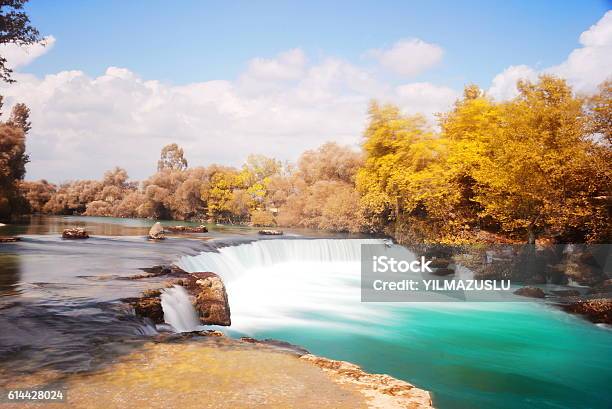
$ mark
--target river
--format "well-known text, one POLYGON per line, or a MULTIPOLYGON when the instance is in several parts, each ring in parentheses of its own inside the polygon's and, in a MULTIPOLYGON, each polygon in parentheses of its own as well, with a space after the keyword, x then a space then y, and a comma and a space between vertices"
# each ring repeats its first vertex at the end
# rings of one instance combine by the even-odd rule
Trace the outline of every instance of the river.
POLYGON ((304 230, 288 231, 284 237, 260 239, 253 229, 230 226, 209 226, 210 234, 171 237, 163 242, 149 242, 143 238, 152 222, 148 220, 74 217, 35 217, 22 224, 0 227, 0 234, 21 234, 23 241, 0 245, 0 376, 51 369, 69 372, 92 371, 119 355, 131 352, 160 330, 133 315, 119 299, 136 296, 145 289, 159 287, 159 279, 131 280, 125 278, 141 272, 140 268, 173 263, 189 271, 215 271, 225 280, 230 302, 233 326, 223 329, 228 335, 281 339, 304 347, 317 355, 354 362, 370 372, 386 373, 431 391, 436 407, 447 409, 472 408, 612 408, 612 394, 609 385, 612 375, 612 331, 538 301, 530 302, 361 303, 360 298, 359 251, 361 244, 382 242, 378 239, 328 234, 304 230), (59 235, 63 227, 83 226, 93 235, 85 241, 63 241, 59 235))

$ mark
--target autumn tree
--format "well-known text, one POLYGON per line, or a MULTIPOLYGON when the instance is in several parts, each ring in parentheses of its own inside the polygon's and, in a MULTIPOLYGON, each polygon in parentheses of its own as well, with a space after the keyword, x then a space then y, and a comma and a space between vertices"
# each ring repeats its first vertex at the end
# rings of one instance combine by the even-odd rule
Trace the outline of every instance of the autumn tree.
MULTIPOLYGON (((0 44, 14 44, 21 46, 33 44, 40 41, 40 36, 38 30, 31 25, 29 18, 23 10, 27 0, 0 0, 0 44)), ((12 69, 7 65, 8 61, 5 57, 0 55, 0 79, 6 82, 15 82, 11 77, 12 69)))
POLYGON ((181 171, 186 169, 188 165, 187 161, 184 157, 184 153, 183 149, 179 147, 175 142, 171 144, 167 145, 162 148, 160 160, 158 162, 158 171, 167 170, 176 170, 181 171))
POLYGON ((13 126, 21 128, 26 135, 31 129, 31 121, 29 120, 30 114, 30 110, 25 104, 21 103, 16 103, 13 107, 10 118, 7 123, 13 126))
POLYGON ((0 123, 0 218, 7 218, 23 210, 25 203, 19 189, 19 182, 25 177, 25 165, 29 160, 28 156, 25 152, 25 135, 23 130, 17 127, 4 123, 0 123))
POLYGON ((364 165, 357 174, 357 187, 361 195, 361 202, 369 222, 376 230, 385 231, 389 225, 393 233, 405 223, 404 216, 411 216, 425 218, 427 214, 427 204, 437 204, 436 192, 432 191, 434 175, 432 166, 444 152, 444 144, 436 136, 422 116, 404 116, 397 107, 390 105, 381 106, 374 101, 370 107, 369 113, 370 121, 364 135, 363 147, 366 157, 364 165))
POLYGON ((587 99, 587 112, 589 115, 589 130, 594 134, 602 136, 608 145, 612 144, 612 80, 609 80, 602 83, 599 87, 599 92, 587 99))
POLYGON ((500 106, 499 127, 493 132, 495 139, 488 140, 486 147, 487 153, 480 156, 478 169, 473 173, 477 183, 475 200, 483 206, 481 216, 489 216, 500 222, 503 231, 521 234, 532 244, 538 235, 545 232, 549 235, 579 234, 574 239, 584 240, 588 233, 582 230, 596 210, 590 199, 603 189, 610 187, 610 172, 595 167, 592 154, 594 142, 589 138, 586 121, 583 112, 583 100, 575 95, 564 80, 550 76, 541 76, 538 82, 518 81, 520 96, 500 106))
MULTIPOLYGON (((241 219, 246 218, 255 211, 259 211, 258 216, 261 220, 264 218, 263 214, 270 212, 266 208, 265 199, 268 193, 268 187, 273 176, 277 175, 281 172, 282 166, 279 160, 261 155, 250 155, 243 166, 240 175, 240 183, 245 191, 236 193, 234 200, 236 209, 241 219)), ((265 217, 269 219, 271 215, 267 214, 265 217)))
POLYGON ((355 189, 355 175, 362 162, 361 154, 349 148, 332 143, 328 143, 316 149, 304 152, 299 159, 297 168, 282 178, 273 179, 270 184, 269 189, 276 203, 281 203, 277 218, 278 225, 286 226, 294 226, 352 232, 362 231, 365 227, 359 202, 359 195, 355 189))
POLYGON ((22 181, 19 186, 20 190, 28 203, 30 212, 35 213, 41 213, 45 204, 49 201, 56 191, 56 186, 45 180, 41 180, 39 181, 22 181))

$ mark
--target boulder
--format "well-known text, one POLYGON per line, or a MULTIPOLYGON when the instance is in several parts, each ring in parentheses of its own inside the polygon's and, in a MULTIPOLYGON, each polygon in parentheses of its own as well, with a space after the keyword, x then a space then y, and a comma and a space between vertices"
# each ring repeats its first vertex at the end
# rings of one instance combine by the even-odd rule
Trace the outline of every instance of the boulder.
POLYGON ((21 240, 20 237, 4 236, 2 237, 0 237, 0 243, 9 243, 16 242, 21 240))
POLYGON ((154 240, 160 240, 165 239, 164 234, 164 230, 161 224, 162 223, 156 222, 150 229, 148 234, 148 238, 154 240))
POLYGON ((604 298, 600 299, 595 299, 578 302, 561 306, 566 311, 572 313, 584 315, 586 318, 595 323, 604 323, 610 325, 612 324, 612 299, 608 298, 604 298))
POLYGON ((134 309, 134 311, 137 315, 151 319, 156 324, 160 324, 164 322, 164 317, 163 310, 161 305, 160 292, 145 292, 141 298, 135 298, 123 300, 130 304, 134 309))
POLYGON ((283 231, 277 230, 266 229, 258 231, 258 234, 263 235, 283 235, 283 231))
MULTIPOLYGON (((231 325, 231 314, 227 294, 223 281, 217 274, 210 272, 203 272, 189 273, 175 266, 155 266, 144 274, 135 275, 129 279, 135 279, 165 276, 172 278, 164 283, 168 287, 175 285, 183 286, 191 296, 194 307, 204 325, 218 325, 227 326, 231 325)), ((163 311, 161 307, 160 290, 147 290, 140 298, 123 300, 132 305, 138 315, 148 317, 157 323, 163 322, 163 311)))
POLYGON ((189 286, 188 290, 194 295, 195 299, 194 306, 200 317, 201 322, 206 325, 216 325, 231 326, 231 317, 227 294, 224 284, 220 277, 216 274, 211 272, 190 273, 195 279, 195 283, 189 286))
POLYGON ((526 297, 537 298, 545 298, 545 294, 543 290, 539 288, 535 287, 522 287, 513 292, 515 293, 514 294, 526 297))
POLYGON ((81 228, 69 228, 71 229, 67 229, 63 230, 62 234, 62 238, 65 239, 85 239, 89 238, 89 236, 85 229, 81 228))
POLYGON ((164 227, 164 231, 168 232, 189 233, 204 233, 208 232, 208 231, 207 227, 203 225, 195 226, 190 226, 178 225, 176 226, 168 226, 164 227))

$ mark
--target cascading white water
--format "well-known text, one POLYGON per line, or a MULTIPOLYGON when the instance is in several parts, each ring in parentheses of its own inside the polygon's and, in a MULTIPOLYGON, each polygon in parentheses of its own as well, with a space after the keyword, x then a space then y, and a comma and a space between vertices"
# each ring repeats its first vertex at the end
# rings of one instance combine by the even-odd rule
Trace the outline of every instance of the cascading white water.
POLYGON ((219 248, 218 252, 204 252, 197 256, 180 258, 178 266, 189 272, 206 271, 216 272, 224 279, 229 297, 232 315, 232 328, 248 333, 255 329, 291 325, 329 325, 329 317, 336 316, 346 325, 357 326, 352 331, 366 330, 367 325, 380 319, 385 313, 383 309, 372 304, 360 303, 360 261, 362 244, 388 244, 383 239, 272 239, 219 248))
POLYGON ((195 257, 185 256, 178 261, 177 265, 186 271, 192 272, 201 271, 211 271, 221 275, 226 282, 230 281, 244 274, 253 268, 264 267, 287 262, 294 263, 333 263, 360 262, 361 244, 388 244, 388 241, 380 239, 298 239, 292 240, 278 239, 276 240, 265 240, 220 248, 218 252, 204 252, 195 257))
POLYGON ((184 332, 195 331, 200 324, 197 314, 186 291, 183 287, 176 285, 164 290, 161 295, 161 303, 164 314, 164 321, 171 326, 178 332, 184 332))

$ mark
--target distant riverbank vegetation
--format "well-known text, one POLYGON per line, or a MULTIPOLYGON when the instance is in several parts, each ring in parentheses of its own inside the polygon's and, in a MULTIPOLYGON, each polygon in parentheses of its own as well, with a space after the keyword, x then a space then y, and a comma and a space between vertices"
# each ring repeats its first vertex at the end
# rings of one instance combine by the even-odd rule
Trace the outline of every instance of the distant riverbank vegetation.
POLYGON ((403 115, 398 107, 371 102, 361 151, 330 142, 314 150, 304 152, 295 165, 259 155, 250 156, 241 168, 218 165, 190 166, 187 154, 175 143, 163 148, 156 173, 144 181, 130 181, 125 169, 117 168, 107 171, 102 180, 77 180, 56 185, 43 181, 25 181, 25 136, 30 128, 27 106, 17 105, 8 121, 0 125, 0 185, 0 214, 5 217, 19 213, 79 214, 83 215, 207 221, 262 226, 291 226, 351 232, 370 232, 388 234, 402 241, 470 242, 490 239, 534 242, 537 237, 562 242, 605 242, 611 237, 610 208, 612 180, 612 82, 604 82, 594 96, 577 96, 563 79, 543 75, 537 82, 518 81, 519 96, 509 101, 495 102, 476 86, 467 86, 463 95, 449 112, 439 114, 437 124, 433 126, 422 117, 403 115))

